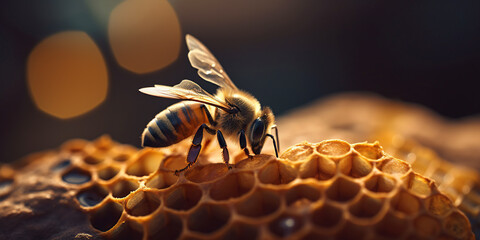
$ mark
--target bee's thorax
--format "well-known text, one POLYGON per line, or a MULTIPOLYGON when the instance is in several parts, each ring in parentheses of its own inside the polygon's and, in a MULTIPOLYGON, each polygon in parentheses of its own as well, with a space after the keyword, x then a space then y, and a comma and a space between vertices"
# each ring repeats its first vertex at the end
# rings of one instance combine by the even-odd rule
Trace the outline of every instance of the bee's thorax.
POLYGON ((230 136, 236 136, 238 132, 242 129, 246 130, 247 126, 260 114, 261 108, 260 104, 257 99, 245 92, 241 91, 234 91, 222 89, 219 89, 216 96, 222 100, 224 100, 229 104, 237 108, 239 112, 232 114, 228 113, 222 110, 217 108, 215 112, 215 120, 218 124, 217 128, 219 128, 223 131, 225 135, 230 136))

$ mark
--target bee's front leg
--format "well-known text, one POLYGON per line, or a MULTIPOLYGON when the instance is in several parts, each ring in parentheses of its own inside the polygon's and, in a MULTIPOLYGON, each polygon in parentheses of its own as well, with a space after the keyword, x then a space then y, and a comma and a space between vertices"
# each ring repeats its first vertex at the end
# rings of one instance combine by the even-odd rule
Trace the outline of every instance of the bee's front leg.
POLYGON ((247 143, 245 133, 245 132, 243 129, 239 131, 239 141, 241 149, 243 150, 247 157, 251 158, 253 156, 251 156, 247 147, 247 143))
POLYGON ((217 130, 217 139, 221 148, 222 148, 222 156, 224 161, 228 168, 229 169, 231 169, 232 168, 229 163, 229 153, 228 151, 226 142, 221 131, 219 130, 217 130))

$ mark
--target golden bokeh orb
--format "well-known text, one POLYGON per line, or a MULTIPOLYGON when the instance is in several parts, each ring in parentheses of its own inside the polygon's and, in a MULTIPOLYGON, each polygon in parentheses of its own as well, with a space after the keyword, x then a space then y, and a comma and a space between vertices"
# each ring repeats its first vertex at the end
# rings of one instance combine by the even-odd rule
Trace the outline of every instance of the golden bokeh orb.
POLYGON ((91 110, 103 102, 107 95, 108 83, 108 75, 105 61, 98 47, 90 36, 84 32, 80 31, 64 31, 50 36, 44 39, 34 47, 28 58, 27 65, 27 78, 29 90, 34 102, 39 109, 49 114, 62 119, 72 118, 78 116, 91 110))
POLYGON ((158 70, 163 68, 170 64, 178 58, 181 42, 181 33, 179 20, 174 10, 167 0, 128 0, 119 4, 111 13, 108 26, 108 31, 109 41, 115 58, 120 65, 130 71, 141 74, 158 70))

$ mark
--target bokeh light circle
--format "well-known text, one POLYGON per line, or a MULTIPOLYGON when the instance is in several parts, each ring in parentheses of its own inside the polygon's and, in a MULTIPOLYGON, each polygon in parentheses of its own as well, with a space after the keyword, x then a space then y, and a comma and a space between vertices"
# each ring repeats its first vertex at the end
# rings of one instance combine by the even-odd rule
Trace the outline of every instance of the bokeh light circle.
POLYGON ((127 0, 118 5, 112 12, 110 16, 108 28, 109 41, 115 57, 119 65, 133 72, 141 74, 159 70, 170 64, 178 58, 181 44, 181 33, 180 26, 177 15, 167 0, 127 0))
POLYGON ((98 47, 92 39, 85 32, 79 31, 65 31, 50 36, 41 41, 31 52, 28 58, 27 65, 27 80, 31 96, 39 109, 49 114, 62 119, 72 118, 78 116, 91 110, 103 102, 106 97, 108 85, 108 75, 106 65, 103 57, 98 47))

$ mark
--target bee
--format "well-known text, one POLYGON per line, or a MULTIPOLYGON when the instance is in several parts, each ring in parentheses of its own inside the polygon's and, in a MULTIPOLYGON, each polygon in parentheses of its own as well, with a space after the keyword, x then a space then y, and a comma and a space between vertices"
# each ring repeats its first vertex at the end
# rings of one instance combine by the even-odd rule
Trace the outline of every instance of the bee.
POLYGON ((278 132, 273 113, 269 107, 262 107, 259 101, 248 93, 237 88, 228 76, 218 61, 208 49, 198 40, 192 36, 187 34, 186 41, 189 50, 188 58, 192 66, 198 70, 198 75, 205 80, 219 86, 216 94, 212 95, 204 90, 197 84, 189 80, 184 80, 174 86, 157 85, 139 89, 140 92, 153 96, 184 100, 169 107, 157 114, 154 119, 149 122, 142 134, 142 147, 165 147, 179 142, 193 135, 192 144, 186 158, 187 166, 174 172, 177 174, 185 170, 195 163, 201 150, 204 130, 209 134, 216 135, 222 152, 222 159, 230 170, 229 156, 225 136, 238 139, 240 147, 247 156, 251 157, 247 144, 255 155, 260 153, 268 136, 272 139, 277 158, 279 149, 278 132), (271 133, 275 129, 276 139, 271 133))

